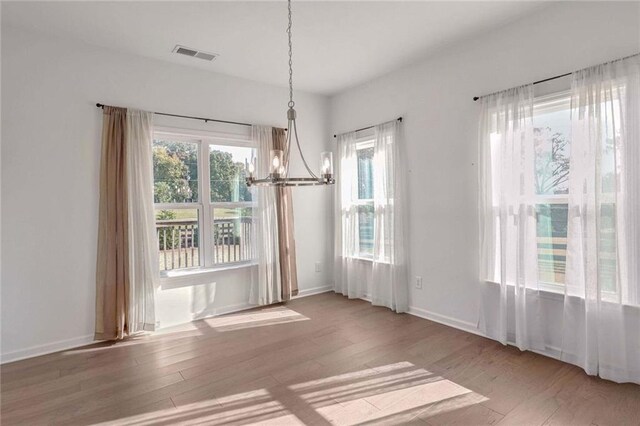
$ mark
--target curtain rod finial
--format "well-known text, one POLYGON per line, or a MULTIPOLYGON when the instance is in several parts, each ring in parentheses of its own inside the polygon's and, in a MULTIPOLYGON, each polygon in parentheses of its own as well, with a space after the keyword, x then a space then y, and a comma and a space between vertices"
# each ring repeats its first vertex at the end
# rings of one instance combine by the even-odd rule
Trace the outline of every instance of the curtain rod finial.
POLYGON ((473 101, 476 101, 480 99, 478 98, 480 97, 476 96, 474 98, 473 96, 473 101))

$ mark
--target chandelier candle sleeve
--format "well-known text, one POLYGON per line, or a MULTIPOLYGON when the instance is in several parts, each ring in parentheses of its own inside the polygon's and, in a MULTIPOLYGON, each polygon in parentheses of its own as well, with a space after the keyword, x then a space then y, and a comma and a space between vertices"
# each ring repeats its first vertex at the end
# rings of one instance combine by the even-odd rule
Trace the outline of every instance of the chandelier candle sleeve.
POLYGON ((333 177, 333 152, 322 152, 320 155, 320 164, 321 174, 322 178, 327 178, 329 179, 333 177))
POLYGON ((283 150, 271 150, 270 153, 271 160, 270 165, 270 174, 274 177, 280 177, 284 173, 283 150))

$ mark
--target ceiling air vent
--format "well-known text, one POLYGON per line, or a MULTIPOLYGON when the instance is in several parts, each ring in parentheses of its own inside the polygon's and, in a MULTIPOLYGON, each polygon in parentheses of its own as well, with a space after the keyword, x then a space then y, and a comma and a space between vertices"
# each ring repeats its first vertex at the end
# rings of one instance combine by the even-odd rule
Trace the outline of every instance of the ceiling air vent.
POLYGON ((173 50, 174 54, 175 53, 188 56, 197 58, 208 61, 213 61, 219 54, 205 52, 195 49, 185 47, 177 44, 173 50))

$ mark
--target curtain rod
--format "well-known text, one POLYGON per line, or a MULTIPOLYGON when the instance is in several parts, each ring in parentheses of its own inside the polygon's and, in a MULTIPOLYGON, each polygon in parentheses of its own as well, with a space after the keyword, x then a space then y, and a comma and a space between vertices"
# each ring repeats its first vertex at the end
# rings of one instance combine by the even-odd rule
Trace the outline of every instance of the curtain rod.
MULTIPOLYGON (((198 120, 202 120, 206 123, 210 121, 237 125, 246 126, 252 126, 252 124, 232 121, 208 118, 189 116, 174 114, 159 112, 153 112, 153 114, 158 115, 174 117, 190 119, 198 120)), ((96 107, 104 109, 105 105, 100 103, 96 103, 96 107)))
MULTIPOLYGON (((536 81, 532 83, 534 85, 542 83, 564 77, 569 76, 575 72, 570 72, 559 75, 536 81)), ((627 56, 604 63, 605 64, 616 62, 628 59, 632 57, 640 55, 640 53, 636 53, 631 55, 627 56)), ((501 92, 499 91, 485 95, 473 97, 473 101, 477 101, 481 98, 495 94, 501 92)))
MULTIPOLYGON (((547 78, 542 80, 536 81, 532 83, 534 85, 557 79, 571 75, 573 73, 569 72, 571 73, 567 73, 547 78)), ((499 92, 493 92, 493 93, 485 95, 473 97, 473 101, 476 101, 483 97, 489 96, 499 92)))
MULTIPOLYGON (((357 132, 370 129, 376 126, 374 125, 370 126, 369 126, 355 130, 354 133, 357 132)), ((402 122, 403 118, 401 117, 399 117, 395 120, 402 122)), ((335 134, 332 136, 335 138, 338 136, 335 134)), ((351 133, 349 132, 344 132, 347 133, 351 133)))

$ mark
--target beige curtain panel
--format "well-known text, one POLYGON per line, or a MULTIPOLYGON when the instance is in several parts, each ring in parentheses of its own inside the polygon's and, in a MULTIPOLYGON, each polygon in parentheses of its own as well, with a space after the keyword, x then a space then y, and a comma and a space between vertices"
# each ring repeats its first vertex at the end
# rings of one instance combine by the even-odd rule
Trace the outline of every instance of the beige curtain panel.
POLYGON ((96 307, 95 340, 111 340, 123 338, 127 331, 127 311, 129 287, 128 243, 128 222, 126 160, 126 147, 125 138, 127 109, 105 106, 103 112, 102 149, 100 179, 99 222, 96 279, 96 307))
POLYGON ((103 112, 102 154, 101 161, 99 216, 96 281, 96 307, 95 340, 117 340, 138 332, 155 330, 155 294, 156 276, 158 272, 153 204, 152 125, 152 113, 135 110, 105 106, 103 112))
MULTIPOLYGON (((297 270, 296 265, 296 255, 294 235, 294 224, 291 187, 276 187, 276 198, 279 248, 280 266, 282 285, 282 300, 287 301, 298 294, 297 270)), ((284 129, 277 128, 273 128, 273 141, 274 149, 288 152, 286 133, 284 129)), ((289 166, 287 157, 285 166, 289 166)))

